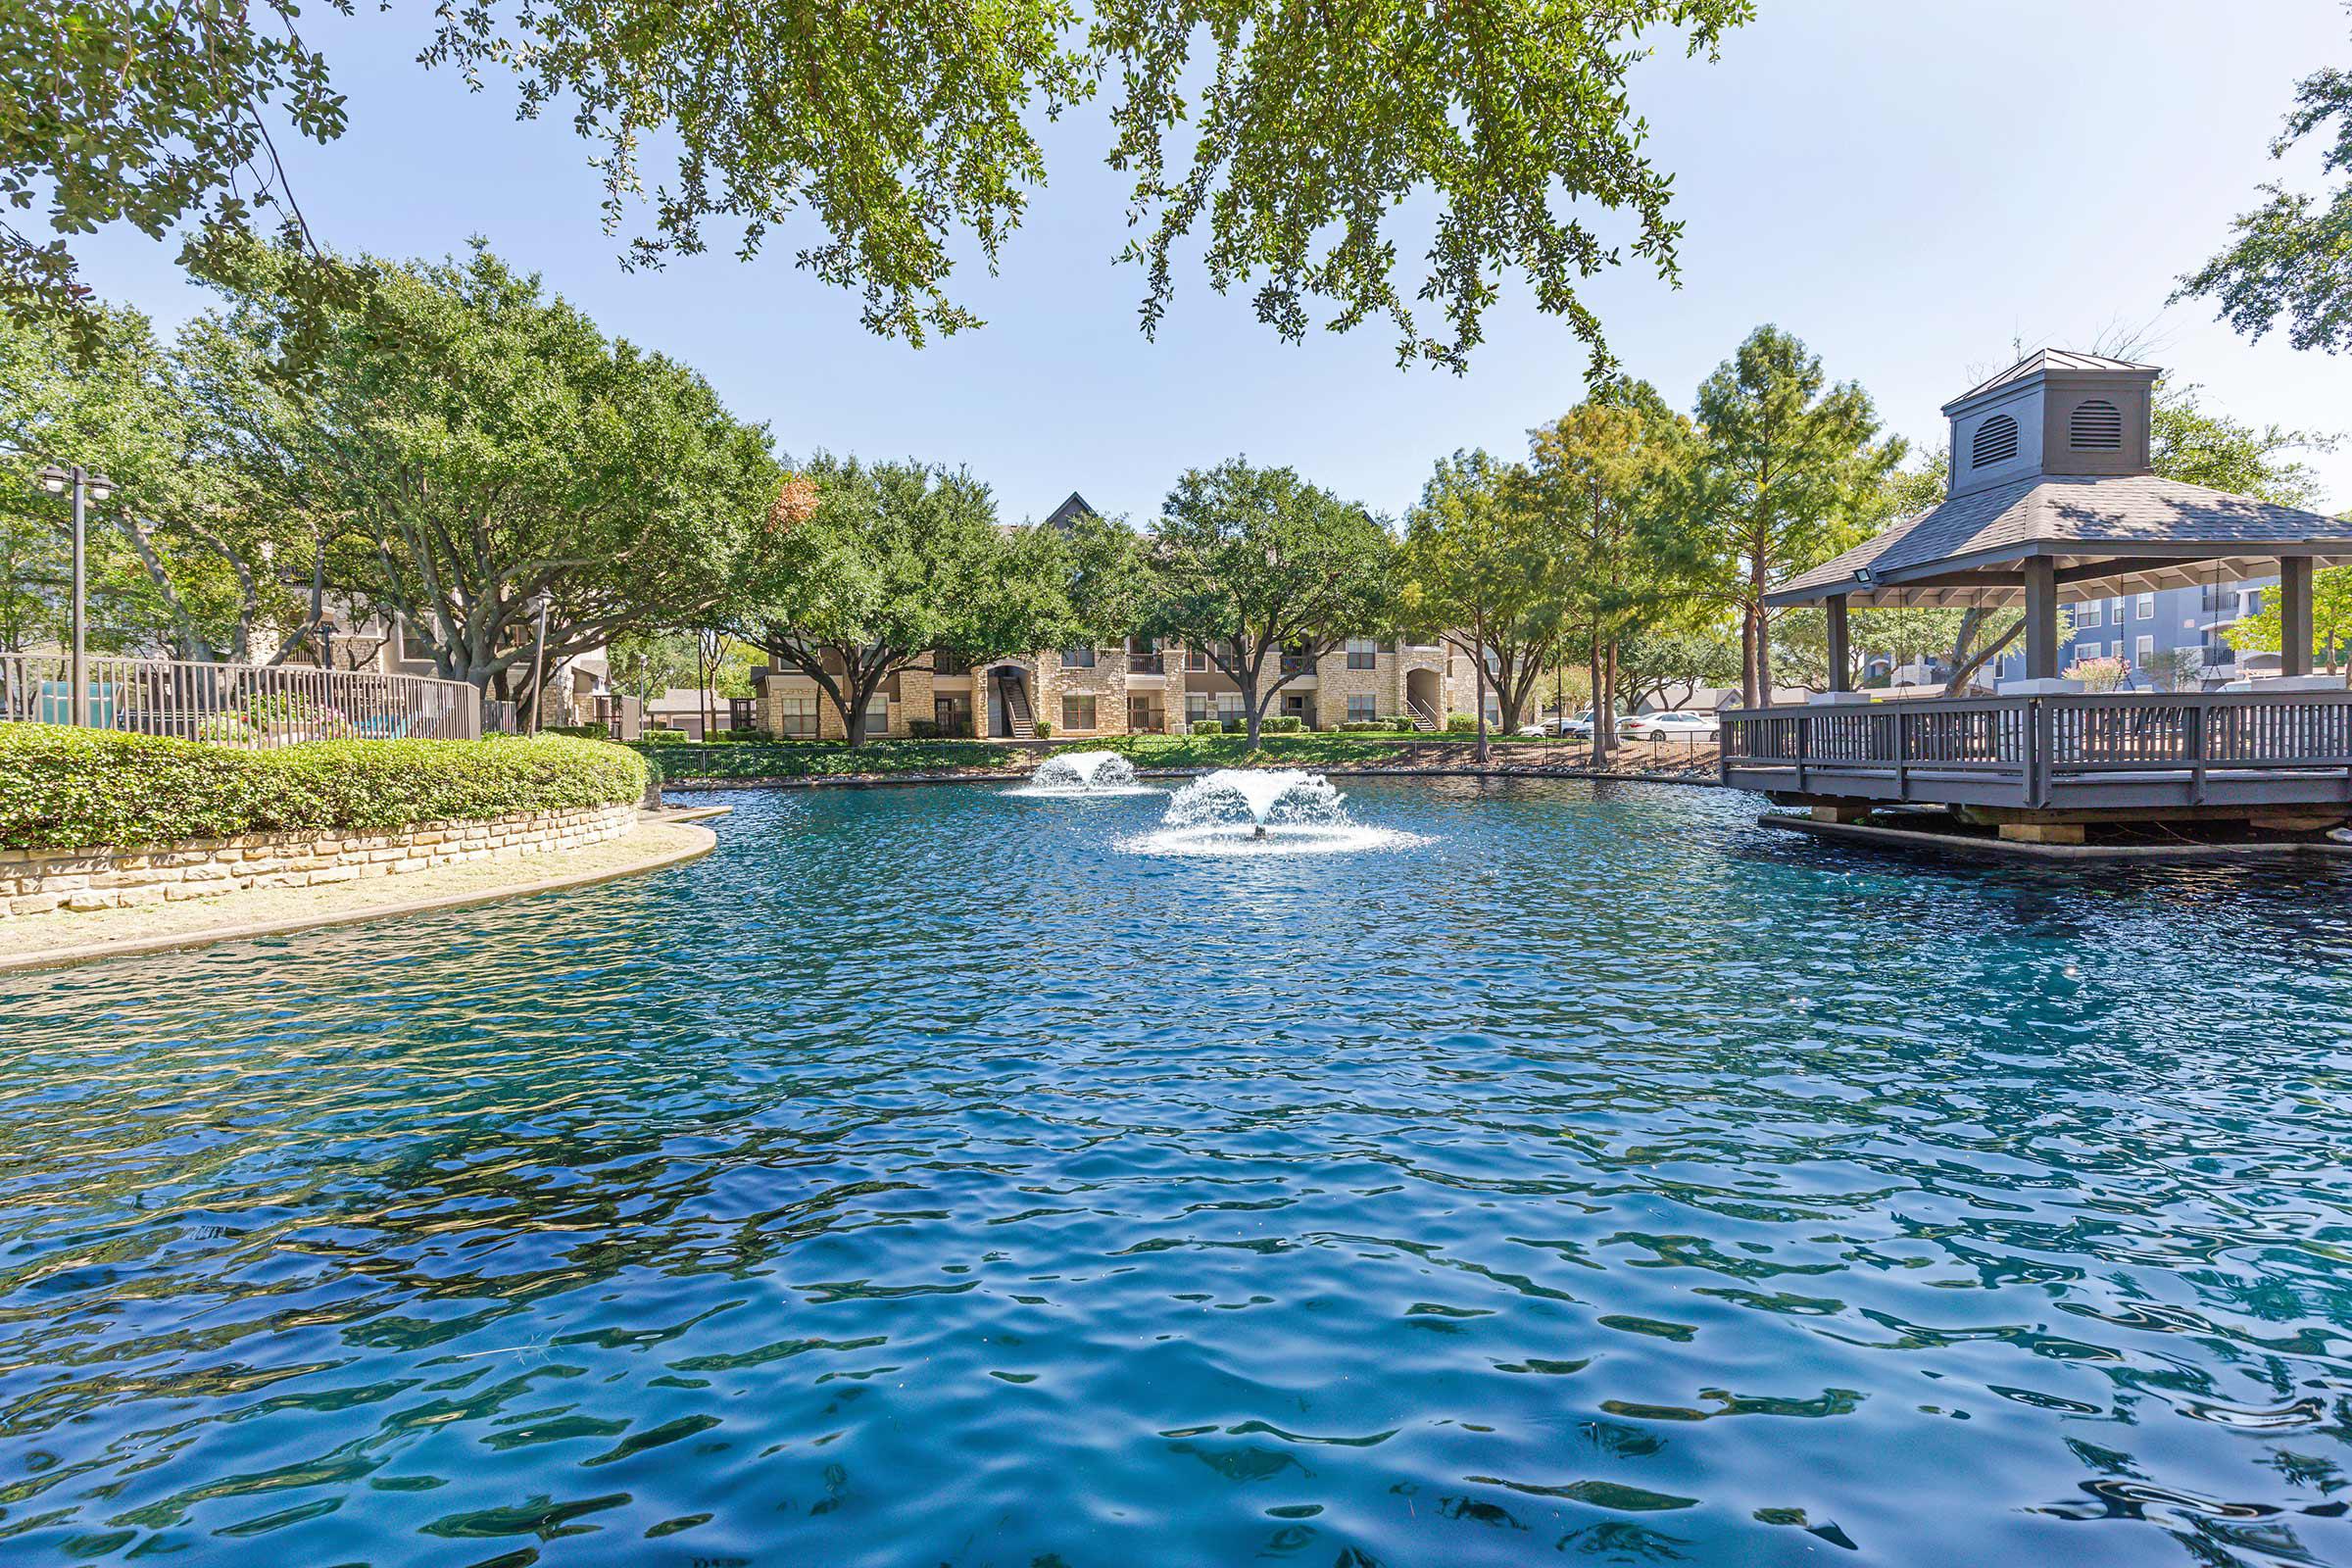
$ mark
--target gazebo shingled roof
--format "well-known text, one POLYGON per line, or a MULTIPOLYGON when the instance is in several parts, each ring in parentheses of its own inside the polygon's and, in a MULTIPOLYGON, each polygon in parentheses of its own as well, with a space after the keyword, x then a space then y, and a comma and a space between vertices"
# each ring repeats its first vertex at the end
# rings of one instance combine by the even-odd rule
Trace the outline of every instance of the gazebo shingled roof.
POLYGON ((1788 581, 1767 598, 1773 606, 1810 603, 1841 593, 1855 606, 2007 606, 2023 602, 2022 561, 2034 556, 2057 556, 2062 600, 2091 599, 2118 588, 2142 591, 2274 574, 2281 553, 2311 556, 2319 565, 2352 563, 2352 522, 2148 474, 2091 476, 2037 474, 1953 498, 1788 581))

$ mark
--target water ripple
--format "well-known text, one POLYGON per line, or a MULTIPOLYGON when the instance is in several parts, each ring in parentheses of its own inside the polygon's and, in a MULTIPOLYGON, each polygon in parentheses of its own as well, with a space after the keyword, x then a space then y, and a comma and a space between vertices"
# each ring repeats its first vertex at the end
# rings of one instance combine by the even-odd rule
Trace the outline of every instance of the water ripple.
POLYGON ((501 906, 0 982, 0 1559, 409 1564, 1420 1562, 2352 1562, 2352 1172, 2342 1112, 2352 1045, 2352 880, 2330 868, 1941 869, 1757 831, 1748 801, 1698 792, 1466 779, 1362 785, 1348 807, 1390 853, 1142 855, 1165 800, 1017 801, 972 788, 739 798, 715 857, 658 876, 501 906))

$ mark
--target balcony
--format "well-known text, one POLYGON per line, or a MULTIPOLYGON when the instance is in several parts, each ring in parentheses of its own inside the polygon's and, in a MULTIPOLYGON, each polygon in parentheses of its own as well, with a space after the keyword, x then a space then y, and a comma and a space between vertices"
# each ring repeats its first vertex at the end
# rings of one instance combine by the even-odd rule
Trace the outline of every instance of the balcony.
POLYGON ((2352 805, 2352 690, 2288 692, 2146 693, 1928 700, 1749 710, 1725 715, 1720 773, 1725 784, 1783 797, 1873 803, 1931 803, 2041 810, 2352 805))

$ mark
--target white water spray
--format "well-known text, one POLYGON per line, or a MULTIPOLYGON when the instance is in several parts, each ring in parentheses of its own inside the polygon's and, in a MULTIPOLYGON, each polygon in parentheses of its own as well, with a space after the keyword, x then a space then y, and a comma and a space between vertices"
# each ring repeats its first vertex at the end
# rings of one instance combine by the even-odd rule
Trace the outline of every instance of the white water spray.
POLYGON ((1339 853, 1426 843, 1419 835, 1359 825, 1346 812, 1345 798, 1324 775, 1298 770, 1227 770, 1212 772, 1189 784, 1174 797, 1159 830, 1121 841, 1120 847, 1135 853, 1170 855, 1284 855, 1339 853))
POLYGON ((1121 755, 1107 751, 1061 754, 1040 763, 1026 784, 1004 792, 1019 798, 1061 799, 1156 794, 1158 790, 1139 784, 1132 763, 1121 755))

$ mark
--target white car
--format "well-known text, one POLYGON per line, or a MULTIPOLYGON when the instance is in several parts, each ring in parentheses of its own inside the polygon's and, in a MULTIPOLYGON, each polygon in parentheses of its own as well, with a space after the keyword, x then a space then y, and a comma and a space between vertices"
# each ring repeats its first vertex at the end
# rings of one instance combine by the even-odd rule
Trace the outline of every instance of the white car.
POLYGON ((1719 738, 1720 724, 1715 714, 1706 712, 1671 710, 1627 715, 1618 720, 1619 737, 1634 739, 1681 739, 1691 742, 1714 741, 1719 738))
POLYGON ((1558 720, 1558 733, 1563 736, 1577 738, 1590 738, 1593 729, 1593 715, 1589 710, 1572 716, 1564 717, 1558 720))

